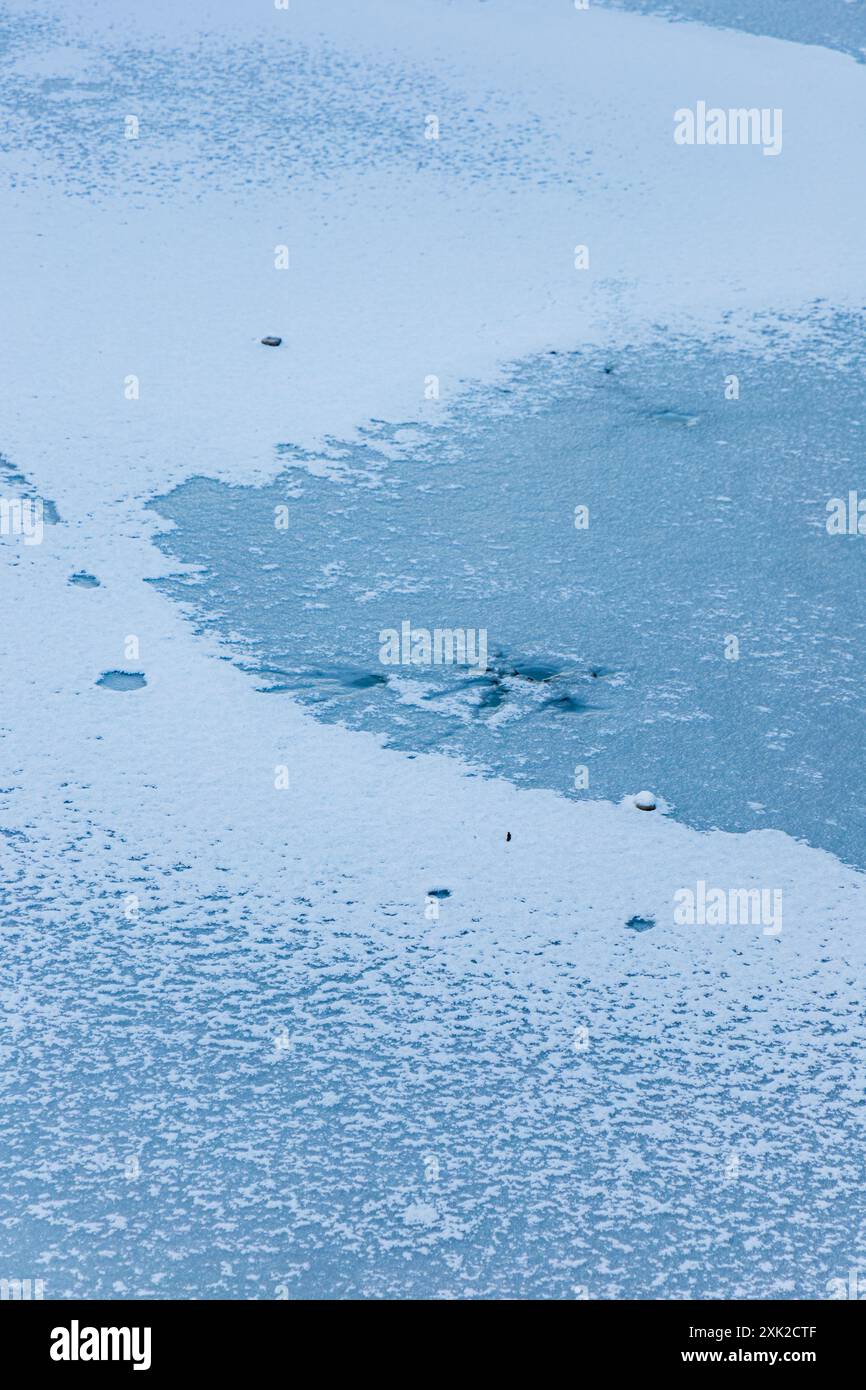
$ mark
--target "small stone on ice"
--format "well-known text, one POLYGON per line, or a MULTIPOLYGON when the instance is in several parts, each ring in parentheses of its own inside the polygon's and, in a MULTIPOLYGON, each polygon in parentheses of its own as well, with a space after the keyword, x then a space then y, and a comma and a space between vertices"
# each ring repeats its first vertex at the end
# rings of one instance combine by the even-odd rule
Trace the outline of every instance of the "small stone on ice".
POLYGON ((656 809, 656 803, 655 799, 651 793, 647 791, 642 791, 635 796, 634 801, 636 808, 645 811, 651 811, 656 809))
POLYGON ((263 345, 276 347, 280 346, 282 342, 282 338, 277 336, 264 336, 261 341, 263 345))

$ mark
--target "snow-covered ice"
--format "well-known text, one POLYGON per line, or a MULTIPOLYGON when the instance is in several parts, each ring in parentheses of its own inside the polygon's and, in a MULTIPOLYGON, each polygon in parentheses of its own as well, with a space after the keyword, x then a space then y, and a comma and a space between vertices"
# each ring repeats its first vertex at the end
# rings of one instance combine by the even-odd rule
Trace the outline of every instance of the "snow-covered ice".
POLYGON ((2 495, 44 500, 42 543, 4 533, 2 758, 3 1274, 45 1279, 45 1297, 826 1297, 829 1281, 864 1263, 864 876, 856 797, 863 625, 858 538, 822 532, 826 499, 861 487, 864 67, 845 52, 642 14, 522 0, 293 2, 289 11, 219 1, 141 6, 4 0, 2 495), (489 564, 500 506, 504 561, 532 553, 532 470, 559 558, 585 485, 611 488, 589 524, 596 557, 592 642, 531 627, 553 592, 513 582, 501 611, 533 648, 501 656, 503 700, 477 716, 478 692, 447 689, 439 716, 411 673, 335 695, 371 672, 358 647, 390 593, 394 618, 484 627, 485 612, 435 612, 449 592, 417 521, 425 503, 462 504, 458 564, 489 564), (673 110, 702 100, 784 109, 784 152, 675 147, 673 110), (772 935, 760 917, 677 925, 673 895, 697 887, 782 893, 785 925, 772 935), (622 583, 639 519, 652 578, 692 554, 667 528, 709 526, 691 614, 680 575, 644 597, 638 641, 621 600, 639 603, 639 576, 622 583), (640 662, 676 658, 675 624, 717 662, 684 661, 640 737, 640 662), (516 508, 489 469, 523 427, 534 452, 514 464, 516 508), (582 682, 604 687, 611 727, 587 734, 582 682), (715 781, 693 778, 701 721, 716 729, 715 781), (278 496, 307 528, 279 554, 272 510, 278 496), (376 563, 369 526, 391 499, 394 546, 376 563), (326 698, 317 712, 295 675, 315 661, 326 698), (719 371, 730 360, 743 381, 740 401, 724 401, 719 371), (624 666, 602 663, 605 604, 624 666), (569 712, 540 710, 564 670, 569 712), (708 697, 737 671, 741 708, 708 697), (738 664, 721 656, 726 633, 747 635, 738 664), (145 678, 123 693, 98 683, 114 672, 145 678), (595 759, 588 794, 574 784, 574 766, 595 759), (648 782, 658 810, 640 815, 633 797, 648 782), (298 631, 270 623, 279 595, 298 631))

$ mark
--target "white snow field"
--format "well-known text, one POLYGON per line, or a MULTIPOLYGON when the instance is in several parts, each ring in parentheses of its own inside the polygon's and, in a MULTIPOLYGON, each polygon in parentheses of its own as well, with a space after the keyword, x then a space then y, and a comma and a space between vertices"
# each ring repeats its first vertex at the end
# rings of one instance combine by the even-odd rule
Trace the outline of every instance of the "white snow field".
POLYGON ((385 749, 381 737, 320 722, 289 698, 270 698, 151 581, 171 573, 151 501, 194 476, 261 485, 281 473, 280 442, 315 450, 379 421, 445 420, 471 383, 502 380, 512 364, 543 352, 717 338, 757 353, 769 321, 776 351, 797 352, 803 326, 863 311, 864 67, 831 50, 547 0, 239 3, 38 5, 3 3, 2 436, 6 495, 51 499, 41 545, 2 535, 3 1068, 1 1274, 45 1279, 45 1297, 827 1297, 831 1280, 864 1263, 864 873, 778 830, 697 832, 659 810, 520 789, 449 757, 385 749), (698 101, 784 110, 784 149, 676 147, 673 112, 698 101), (783 891, 784 925, 677 925, 674 893, 695 884, 783 891), (145 675, 137 690, 97 686, 112 670, 145 675), (574 269, 577 244, 590 247, 589 270, 574 269), (439 402, 423 398, 428 376, 440 378, 439 402))

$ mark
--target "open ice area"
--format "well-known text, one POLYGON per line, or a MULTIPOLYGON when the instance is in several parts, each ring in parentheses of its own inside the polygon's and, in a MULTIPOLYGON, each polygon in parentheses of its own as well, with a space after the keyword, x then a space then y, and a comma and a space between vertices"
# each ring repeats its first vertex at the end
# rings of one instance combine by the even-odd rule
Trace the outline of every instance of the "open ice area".
POLYGON ((860 0, 822 0, 817 4, 812 0, 759 0, 747 5, 741 0, 598 0, 602 4, 648 14, 660 14, 675 20, 691 20, 791 40, 805 44, 825 45, 850 54, 859 62, 866 60, 866 19, 860 0))
POLYGON ((373 422, 347 445, 335 441, 312 456, 278 445, 286 470, 265 489, 196 478, 154 504, 175 525, 159 542, 189 569, 163 586, 216 633, 231 633, 235 651, 263 691, 301 698, 324 717, 386 733, 393 746, 454 752, 521 785, 550 786, 568 795, 618 800, 642 780, 659 790, 679 817, 702 828, 745 830, 773 825, 864 868, 866 817, 861 766, 851 751, 866 745, 866 606, 860 536, 827 537, 827 498, 846 497, 866 415, 860 324, 840 321, 832 330, 839 366, 829 371, 807 339, 777 361, 728 346, 689 343, 602 356, 550 353, 514 372, 514 381, 470 395, 441 422, 411 426, 373 422), (487 660, 463 665, 384 665, 378 637, 407 621, 417 628, 487 632, 487 660), (742 395, 727 401, 724 383, 735 366, 742 395))
POLYGON ((189 5, 2 1, 2 299, 3 687, 0 752, 2 1074, 0 1276, 43 1278, 46 1297, 826 1298, 834 1280, 866 1265, 862 739, 862 534, 828 535, 826 503, 861 488, 864 68, 849 45, 792 27, 772 36, 662 15, 527 0, 189 5), (489 630, 490 667, 476 679, 381 665, 378 633, 402 621, 489 630), (675 145, 673 113, 701 101, 783 110, 782 153, 675 145), (782 902, 761 920, 678 920, 676 902, 699 887, 782 902))

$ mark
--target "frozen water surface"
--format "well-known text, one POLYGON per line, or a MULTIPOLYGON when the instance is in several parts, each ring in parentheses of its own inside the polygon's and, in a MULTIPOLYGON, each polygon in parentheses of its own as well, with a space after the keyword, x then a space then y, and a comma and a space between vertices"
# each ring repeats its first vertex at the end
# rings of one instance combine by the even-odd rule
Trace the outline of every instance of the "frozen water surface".
POLYGON ((160 539, 171 558, 197 567, 194 584, 165 583, 203 625, 232 635, 233 649, 263 691, 300 697, 321 717, 385 733, 393 747, 449 751, 524 786, 548 786, 567 795, 616 799, 646 783, 689 825, 740 831, 775 826, 863 867, 866 815, 858 750, 866 740, 866 537, 827 534, 828 499, 846 497, 858 465, 866 398, 857 324, 841 322, 826 328, 836 345, 837 368, 814 361, 815 336, 805 332, 797 351, 762 357, 689 342, 599 359, 577 352, 534 360, 491 391, 471 393, 440 420, 411 430, 374 423, 351 442, 336 442, 313 459, 284 444, 285 473, 262 490, 193 479, 156 505, 175 527, 160 539), (381 664, 379 634, 405 621, 423 629, 486 629, 489 668, 381 664), (726 399, 725 382, 735 374, 740 399, 726 399), (589 508, 589 527, 575 526, 579 506, 589 508))
POLYGON ((802 40, 858 51, 863 6, 679 1, 679 15, 776 32, 798 44, 559 1, 271 4, 18 0, 1 6, 4 347, 0 480, 7 498, 55 498, 40 545, 2 538, 3 638, 0 1205, 4 1275, 45 1279, 45 1297, 826 1297, 829 1280, 866 1267, 864 1175, 863 853, 863 537, 826 535, 826 501, 862 484, 862 75, 855 61, 802 40), (672 110, 699 98, 785 107, 784 154, 674 148, 672 110), (378 632, 402 623, 488 629, 490 669, 474 674, 381 665, 378 632), (784 929, 676 926, 672 894, 695 881, 784 891, 784 929), (147 693, 120 702, 96 682, 123 678, 124 638, 138 636, 147 693), (441 373, 442 405, 418 406, 426 374, 441 373), (575 242, 592 243, 592 270, 575 274, 575 242), (286 242, 292 269, 277 276, 273 248, 286 242), (654 813, 635 809, 640 787, 659 799, 654 813), (442 115, 441 139, 423 134, 429 112, 442 115))
POLYGON ((829 966, 837 995, 826 999, 827 968, 800 967, 776 941, 766 965, 748 938, 683 970, 668 929, 645 930, 639 918, 599 948, 580 897, 559 923, 521 922, 517 949, 504 911, 495 952, 485 952, 480 929, 465 915, 420 925, 386 902, 372 921, 351 908, 339 884, 266 913, 254 893, 235 922, 226 893, 184 903, 185 864, 155 883, 155 864, 138 863, 142 912, 126 920, 115 892, 59 916, 48 885, 18 880, 30 892, 27 913, 10 897, 3 910, 6 951, 27 952, 28 998, 5 1047, 16 1063, 5 1096, 7 1233, 20 1263, 45 1271, 51 1295, 186 1297, 547 1297, 826 1296, 827 1282, 863 1255, 862 1090, 847 1024, 862 982, 829 966))
POLYGON ((849 54, 861 63, 866 57, 866 17, 863 5, 856 0, 822 0, 819 5, 810 0, 760 0, 759 4, 744 4, 742 0, 599 0, 600 4, 681 20, 693 20, 762 35, 770 35, 801 43, 825 45, 849 54))

